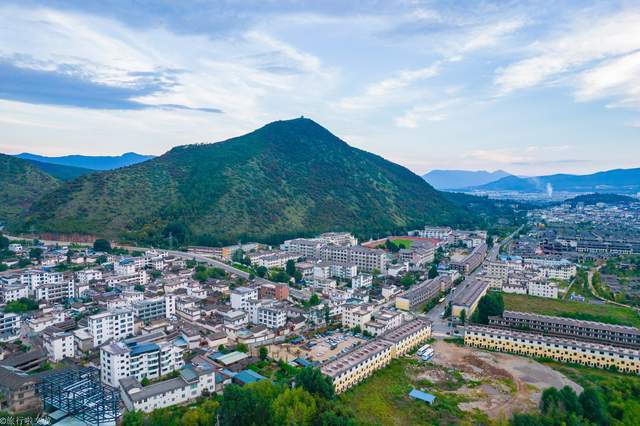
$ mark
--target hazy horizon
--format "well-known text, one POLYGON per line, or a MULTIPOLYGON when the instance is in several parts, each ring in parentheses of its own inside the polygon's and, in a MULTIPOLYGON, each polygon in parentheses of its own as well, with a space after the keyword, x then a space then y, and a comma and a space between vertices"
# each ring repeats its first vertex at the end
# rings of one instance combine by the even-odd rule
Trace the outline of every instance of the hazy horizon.
POLYGON ((535 1, 446 3, 425 1, 313 2, 140 2, 125 5, 119 1, 6 1, 0 7, 0 126, 4 136, 0 152, 12 154, 28 152, 44 155, 117 155, 130 151, 157 156, 178 145, 219 141, 246 133, 272 121, 306 115, 353 146, 378 154, 421 175, 431 170, 504 170, 515 175, 586 174, 609 169, 638 167, 640 125, 638 88, 640 84, 640 5, 627 2, 567 2, 535 1))

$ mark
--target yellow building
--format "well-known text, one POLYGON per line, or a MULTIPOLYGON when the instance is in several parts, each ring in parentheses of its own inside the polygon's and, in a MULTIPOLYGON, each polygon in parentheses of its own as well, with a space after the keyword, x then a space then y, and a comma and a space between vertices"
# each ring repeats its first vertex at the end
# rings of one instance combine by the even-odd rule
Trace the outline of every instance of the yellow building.
POLYGON ((321 367, 322 373, 331 377, 336 393, 343 392, 367 378, 377 370, 386 367, 393 359, 405 354, 431 337, 431 322, 421 319, 417 319, 406 323, 381 335, 374 340, 328 363, 321 367))
POLYGON ((467 326, 464 339, 466 345, 474 347, 512 353, 534 357, 550 358, 562 362, 579 364, 599 368, 617 367, 618 371, 640 374, 640 351, 603 344, 599 344, 567 338, 561 338, 546 336, 539 334, 516 331, 498 328, 479 326, 467 326))

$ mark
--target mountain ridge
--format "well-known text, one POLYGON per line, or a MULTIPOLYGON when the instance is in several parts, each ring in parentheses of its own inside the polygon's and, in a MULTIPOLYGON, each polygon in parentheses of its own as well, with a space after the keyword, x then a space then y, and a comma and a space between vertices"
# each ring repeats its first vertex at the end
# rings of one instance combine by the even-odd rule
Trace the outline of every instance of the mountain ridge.
POLYGON ((441 190, 453 190, 460 189, 487 184, 512 175, 504 170, 497 170, 493 172, 482 170, 473 171, 467 170, 452 170, 434 169, 422 176, 425 180, 435 188, 441 190))
POLYGON ((312 120, 300 118, 271 123, 245 135, 215 143, 177 146, 159 157, 120 169, 85 175, 63 185, 34 204, 21 220, 13 224, 14 229, 35 228, 39 231, 49 232, 94 234, 97 229, 101 236, 138 241, 161 241, 170 233, 179 240, 210 244, 251 239, 269 240, 287 236, 331 230, 382 232, 432 223, 436 224, 470 222, 474 218, 403 166, 388 161, 377 155, 352 147, 312 120))
POLYGON ((531 192, 563 191, 572 192, 610 192, 631 193, 640 191, 640 168, 633 168, 629 169, 615 169, 582 175, 561 174, 524 178, 513 176, 506 177, 494 182, 479 186, 470 188, 470 190, 487 191, 508 191, 531 192))
POLYGON ((16 155, 16 157, 28 160, 36 161, 41 163, 54 164, 62 166, 74 167, 92 170, 111 170, 147 161, 156 156, 138 154, 134 152, 128 152, 118 156, 100 156, 78 155, 78 154, 54 157, 50 156, 46 156, 24 152, 16 155))

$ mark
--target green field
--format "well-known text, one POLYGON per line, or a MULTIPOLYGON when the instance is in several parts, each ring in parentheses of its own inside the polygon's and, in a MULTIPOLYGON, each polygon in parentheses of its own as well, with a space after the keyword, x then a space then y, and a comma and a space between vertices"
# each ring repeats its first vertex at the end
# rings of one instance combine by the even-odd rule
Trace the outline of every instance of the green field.
POLYGON ((629 308, 622 307, 606 304, 591 304, 565 300, 541 298, 523 295, 509 294, 503 294, 504 301, 506 310, 529 312, 546 315, 557 316, 615 324, 640 327, 640 315, 635 311, 629 308))
POLYGON ((406 239, 395 239, 391 241, 393 242, 393 243, 402 248, 408 249, 411 248, 413 241, 414 240, 406 239))
POLYGON ((416 378, 421 367, 418 361, 405 358, 401 358, 392 361, 389 366, 379 371, 359 385, 346 392, 339 397, 339 402, 354 414, 357 424, 374 425, 438 425, 445 424, 450 425, 459 424, 476 423, 475 420, 485 421, 487 420, 459 410, 457 404, 463 401, 462 397, 453 394, 439 391, 450 391, 464 384, 464 379, 454 380, 447 389, 438 389, 430 382, 416 378), (414 400, 407 395, 414 388, 421 389, 429 393, 436 395, 437 399, 432 407, 421 401, 414 400))

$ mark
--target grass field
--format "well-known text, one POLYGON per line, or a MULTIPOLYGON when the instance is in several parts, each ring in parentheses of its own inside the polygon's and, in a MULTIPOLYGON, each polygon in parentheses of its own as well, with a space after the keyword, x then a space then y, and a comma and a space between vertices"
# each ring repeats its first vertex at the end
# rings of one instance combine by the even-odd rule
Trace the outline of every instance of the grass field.
MULTIPOLYGON (((426 425, 431 424, 438 425, 442 424, 453 425, 458 424, 477 423, 473 420, 485 421, 481 414, 475 416, 460 410, 457 405, 463 398, 450 393, 441 392, 428 381, 415 379, 420 368, 418 361, 405 358, 395 359, 388 367, 377 372, 362 383, 343 394, 339 398, 341 403, 354 413, 357 424, 374 425, 426 425), (414 400, 407 395, 414 387, 436 395, 436 402, 431 406, 421 401, 414 400)), ((445 391, 453 389, 441 389, 445 391)))
POLYGON ((392 242, 402 248, 408 249, 411 248, 413 241, 409 239, 393 239, 392 242))
POLYGON ((503 294, 504 301, 506 310, 530 312, 546 315, 559 316, 578 319, 602 322, 607 323, 640 327, 640 315, 635 311, 629 308, 605 304, 593 304, 583 303, 565 300, 541 298, 523 295, 509 294, 503 294))

